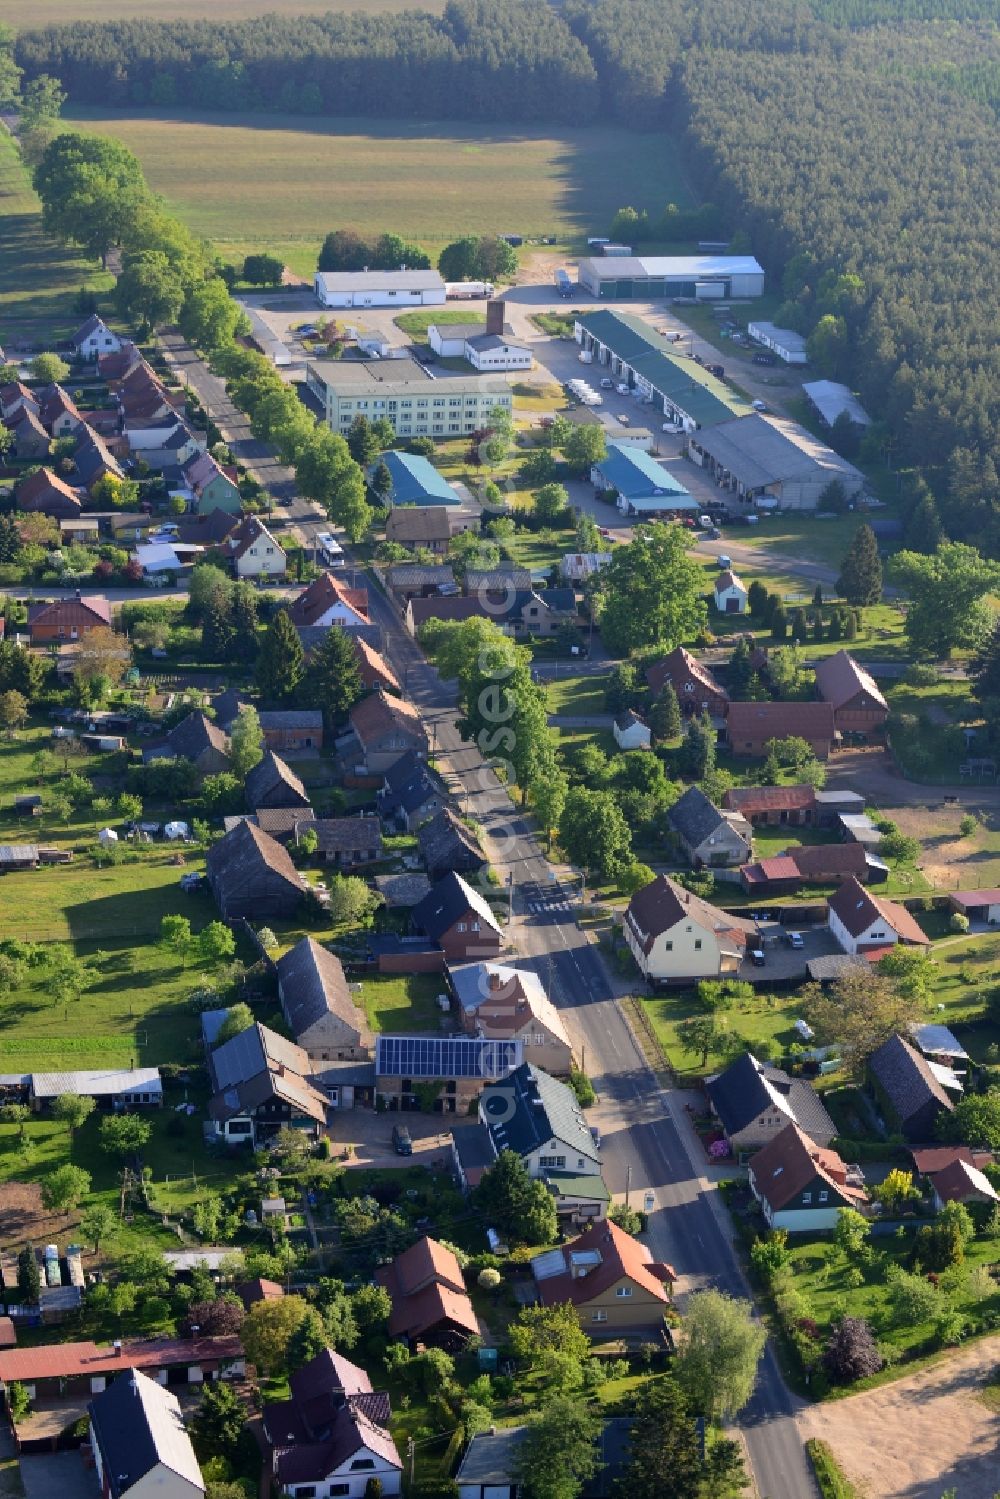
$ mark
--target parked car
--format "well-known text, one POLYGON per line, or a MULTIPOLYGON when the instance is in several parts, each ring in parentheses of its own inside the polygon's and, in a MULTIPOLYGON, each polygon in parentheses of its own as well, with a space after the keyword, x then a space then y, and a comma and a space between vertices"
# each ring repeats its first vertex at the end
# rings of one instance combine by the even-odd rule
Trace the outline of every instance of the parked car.
POLYGON ((614 388, 614 381, 609 377, 605 377, 600 380, 600 388, 609 390, 614 388))
POLYGON ((717 527, 713 526, 708 529, 706 534, 708 539, 713 540, 720 539, 722 533, 717 527))
POLYGON ((767 403, 759 399, 755 399, 751 402, 753 410, 754 410, 760 413, 766 413, 768 409, 767 403))
POLYGON ((626 426, 630 425, 630 420, 629 415, 620 413, 617 417, 617 419, 621 425, 626 426))
POLYGON ((703 514, 699 516, 699 522, 703 529, 710 529, 713 523, 710 516, 703 514))
POLYGON ((724 570, 731 569, 732 565, 732 558, 725 554, 720 554, 717 558, 717 563, 720 570, 724 570))
POLYGON ((411 1156, 413 1152, 412 1139, 408 1130, 405 1126, 396 1124, 393 1129, 392 1136, 393 1147, 396 1154, 402 1156, 411 1156))
POLYGON ((753 966, 760 967, 766 966, 766 959, 763 949, 752 949, 750 955, 753 966))
POLYGON ((787 943, 792 949, 799 950, 803 949, 805 945, 802 934, 798 931, 792 930, 785 934, 787 943))

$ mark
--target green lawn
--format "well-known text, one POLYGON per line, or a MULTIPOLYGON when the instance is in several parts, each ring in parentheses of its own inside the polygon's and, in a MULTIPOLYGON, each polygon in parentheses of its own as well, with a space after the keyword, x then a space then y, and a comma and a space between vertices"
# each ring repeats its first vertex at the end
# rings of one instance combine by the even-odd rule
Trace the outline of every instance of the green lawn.
POLYGON ((604 694, 606 678, 602 676, 568 676, 546 679, 545 689, 548 713, 552 714, 581 717, 590 715, 607 713, 604 694))
POLYGON ((423 338, 430 326, 485 324, 485 314, 471 311, 433 309, 426 311, 414 311, 401 314, 393 320, 400 330, 414 338, 423 338))
MULTIPOLYGON (((940 679, 931 687, 915 688, 902 681, 886 688, 886 696, 894 716, 891 732, 893 749, 906 774, 912 779, 927 783, 957 784, 960 778, 959 769, 967 754, 962 724, 967 717, 975 724, 979 715, 971 708, 968 682, 940 679)), ((989 754, 988 746, 979 751, 973 743, 971 754, 989 754)))
POLYGON ((74 108, 67 123, 116 136, 138 154, 151 185, 181 217, 234 261, 262 247, 279 254, 301 274, 312 275, 322 236, 340 224, 371 234, 391 229, 419 242, 435 255, 446 242, 462 234, 502 233, 513 226, 526 237, 554 236, 560 245, 604 228, 621 202, 649 208, 689 201, 678 158, 661 135, 638 135, 612 127, 533 130, 471 124, 250 114, 202 114, 187 111, 125 112, 74 108))
MULTIPOLYGON (((700 1055, 684 1051, 678 1036, 678 1026, 683 1020, 705 1013, 692 990, 686 989, 635 1000, 645 1013, 675 1073, 680 1077, 700 1077, 722 1069, 728 1060, 719 1051, 711 1050, 704 1066, 700 1055)), ((724 1021, 729 1032, 743 1038, 751 1051, 759 1040, 776 1040, 785 1048, 797 1041, 794 1023, 801 1013, 801 1003, 795 996, 758 994, 752 1001, 740 1002, 717 1017, 720 1022, 724 1021)))
POLYGON ((444 988, 443 980, 438 974, 395 975, 364 977, 359 998, 371 1028, 374 1032, 437 1033, 442 1013, 436 1003, 436 997, 444 988))
POLYGON ((108 290, 113 280, 94 262, 89 262, 42 233, 39 203, 10 136, 0 128, 0 327, 8 352, 16 340, 50 343, 69 335, 82 321, 73 308, 73 300, 81 285, 96 291, 108 290))

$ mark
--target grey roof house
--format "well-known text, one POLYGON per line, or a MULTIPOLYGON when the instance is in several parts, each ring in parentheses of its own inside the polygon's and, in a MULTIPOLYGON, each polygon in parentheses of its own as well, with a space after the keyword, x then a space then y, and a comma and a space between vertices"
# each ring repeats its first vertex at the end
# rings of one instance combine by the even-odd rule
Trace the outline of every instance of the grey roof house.
POLYGON ((271 751, 267 751, 246 777, 245 786, 247 806, 254 811, 264 808, 310 808, 309 795, 301 780, 285 761, 271 751))
POLYGON ((277 962, 278 990, 284 1016, 298 1043, 314 1061, 355 1060, 368 1056, 371 1038, 363 1011, 355 1005, 340 960, 312 937, 303 938, 277 962))
POLYGON ((385 771, 383 785, 376 798, 380 816, 405 831, 412 832, 440 809, 443 804, 442 792, 431 772, 415 751, 408 751, 385 771))
POLYGON ((126 1367, 89 1403, 90 1441, 97 1478, 105 1499, 121 1499, 131 1494, 147 1496, 154 1493, 161 1499, 202 1499, 206 1487, 175 1393, 137 1369, 126 1367))
POLYGON ((144 750, 143 758, 146 763, 163 759, 185 759, 194 764, 202 776, 213 775, 228 771, 230 765, 228 737, 222 728, 201 712, 193 711, 171 729, 163 741, 144 750))
POLYGON ((760 1062, 748 1051, 706 1084, 712 1109, 721 1122, 727 1138, 736 1152, 763 1147, 791 1122, 797 1124, 804 1134, 821 1146, 826 1146, 836 1133, 836 1127, 818 1095, 806 1081, 792 1077, 779 1068, 760 1062))
POLYGON ((221 914, 228 919, 243 917, 257 921, 271 917, 289 917, 295 914, 306 891, 305 883, 284 847, 250 822, 243 820, 209 850, 206 861, 206 873, 221 914))
POLYGON ((312 1081, 313 1067, 306 1051, 257 1022, 209 1053, 208 1068, 213 1093, 207 1108, 217 1134, 229 1143, 256 1142, 268 1139, 284 1126, 300 1127, 313 1133, 326 1122, 328 1099, 312 1081))
POLYGON ((694 868, 736 867, 749 860, 752 850, 752 831, 750 825, 740 813, 719 810, 697 786, 691 786, 668 811, 668 821, 694 868))
POLYGON ((419 829, 417 839, 419 852, 430 878, 434 880, 451 871, 462 873, 477 872, 488 863, 475 835, 449 808, 443 808, 419 829))
POLYGON ((530 1176, 544 1181, 555 1198, 558 1213, 579 1222, 604 1218, 610 1198, 602 1176, 600 1148, 585 1119, 572 1089, 526 1061, 499 1083, 484 1088, 480 1102, 480 1118, 487 1129, 497 1156, 507 1148, 519 1156, 530 1176))
POLYGON ((929 1060, 900 1035, 893 1035, 872 1054, 867 1063, 867 1078, 870 1091, 890 1132, 901 1134, 908 1142, 919 1143, 933 1140, 938 1116, 951 1112, 962 1091, 962 1085, 950 1067, 929 1060))

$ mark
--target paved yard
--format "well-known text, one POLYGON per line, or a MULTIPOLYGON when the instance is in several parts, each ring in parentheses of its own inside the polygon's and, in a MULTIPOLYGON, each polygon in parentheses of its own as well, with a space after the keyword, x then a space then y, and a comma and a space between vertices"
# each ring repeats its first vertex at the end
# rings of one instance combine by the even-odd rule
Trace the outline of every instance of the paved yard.
POLYGON ((476 1121, 464 1116, 447 1116, 417 1113, 382 1113, 366 1108, 330 1111, 328 1131, 336 1157, 345 1144, 352 1144, 355 1152, 347 1165, 366 1167, 396 1167, 411 1163, 439 1170, 450 1162, 450 1135, 452 1130, 473 1125, 476 1121), (403 1124, 409 1131, 413 1144, 413 1157, 403 1158, 395 1154, 392 1143, 392 1130, 395 1123, 403 1124))
POLYGON ((20 1464, 26 1499, 98 1499, 99 1489, 95 1471, 85 1468, 80 1452, 74 1451, 24 1456, 20 1464))
POLYGON ((867 1499, 940 1499, 945 1490, 955 1489, 956 1499, 994 1499, 999 1486, 997 1415, 977 1398, 977 1390, 995 1374, 1000 1352, 1000 1337, 993 1336, 925 1370, 886 1387, 803 1410, 797 1418, 804 1437, 826 1439, 849 1479, 860 1486, 867 1499))

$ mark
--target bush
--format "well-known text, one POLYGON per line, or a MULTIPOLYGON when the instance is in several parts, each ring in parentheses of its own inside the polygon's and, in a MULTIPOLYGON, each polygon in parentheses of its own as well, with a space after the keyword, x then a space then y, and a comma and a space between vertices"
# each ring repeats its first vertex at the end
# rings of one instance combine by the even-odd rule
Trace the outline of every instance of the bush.
POLYGON ((952 932, 963 935, 968 933, 970 928, 970 922, 968 916, 961 912, 953 912, 949 921, 949 928, 952 932))
POLYGON ((581 1108, 586 1108, 592 1106, 596 1100, 596 1094, 591 1082, 587 1075, 578 1069, 573 1069, 570 1074, 569 1083, 576 1096, 581 1108))
POLYGON ((973 814, 965 814, 960 821, 959 829, 960 833, 963 838, 972 836, 976 831, 978 827, 978 820, 973 814))
POLYGON ((489 1267, 484 1267, 479 1273, 477 1277, 477 1284, 481 1289, 492 1292, 498 1288, 501 1282, 501 1277, 500 1273, 497 1269, 489 1267))
POLYGON ((852 1383, 859 1379, 879 1372, 884 1363, 868 1322, 863 1318, 842 1317, 832 1330, 823 1355, 823 1367, 829 1378, 836 1383, 852 1383))

